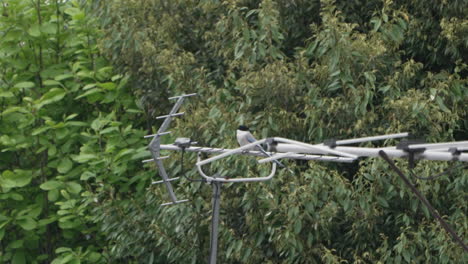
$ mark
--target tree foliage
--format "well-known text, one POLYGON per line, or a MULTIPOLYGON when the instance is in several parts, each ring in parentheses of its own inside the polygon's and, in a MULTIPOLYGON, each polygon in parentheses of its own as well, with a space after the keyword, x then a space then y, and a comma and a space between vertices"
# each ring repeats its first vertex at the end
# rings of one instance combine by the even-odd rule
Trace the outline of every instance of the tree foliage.
POLYGON ((0 40, 0 146, 1 150, 0 177, 0 263, 100 263, 109 257, 102 248, 103 239, 92 219, 96 193, 111 192, 117 182, 122 190, 140 181, 139 190, 145 187, 141 179, 150 176, 146 173, 138 170, 137 160, 145 154, 141 136, 145 133, 132 127, 140 123, 134 120, 141 113, 128 89, 126 76, 114 73, 112 67, 99 53, 96 43, 99 33, 95 26, 96 21, 86 14, 76 1, 1 1, 0 40))
MULTIPOLYGON (((54 262, 59 263, 205 263, 208 257, 211 187, 182 180, 175 184, 178 195, 192 201, 172 207, 158 207, 168 199, 163 187, 150 186, 150 179, 158 176, 153 165, 142 166, 140 160, 146 156, 144 134, 153 132, 160 124, 153 121, 155 115, 169 112, 168 95, 196 92, 200 95, 185 105, 186 117, 174 122, 171 130, 176 132, 163 139, 169 144, 178 136, 188 136, 206 146, 236 147, 234 130, 242 123, 251 127, 257 137, 282 135, 307 142, 319 142, 328 138, 342 138, 408 131, 430 142, 462 140, 468 137, 467 41, 466 3, 462 1, 403 1, 209 0, 79 1, 30 1, 2 1, 0 27, 0 87, 1 113, 0 117, 1 177, 0 216, 1 260, 16 263, 54 262)), ((451 239, 399 179, 378 159, 366 159, 352 165, 339 165, 316 162, 286 162, 295 175, 283 171, 267 184, 223 185, 219 255, 219 263, 465 263, 467 255, 451 239)), ((432 181, 413 180, 461 237, 466 237, 467 228, 465 195, 468 183, 466 171, 460 170, 432 181)), ((268 165, 258 166, 254 159, 234 157, 212 165, 211 170, 230 177, 268 174, 268 165)), ((196 156, 186 154, 183 169, 179 153, 164 162, 171 176, 198 177, 192 168, 196 156)), ((420 161, 413 172, 419 175, 429 175, 446 169, 450 163, 420 161)), ((397 165, 406 168, 407 162, 400 159, 397 165)))

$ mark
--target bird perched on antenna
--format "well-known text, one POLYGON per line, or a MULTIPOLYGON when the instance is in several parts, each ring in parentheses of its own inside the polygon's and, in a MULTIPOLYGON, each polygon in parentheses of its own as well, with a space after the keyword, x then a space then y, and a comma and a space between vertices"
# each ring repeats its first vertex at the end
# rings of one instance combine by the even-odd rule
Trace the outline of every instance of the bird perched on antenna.
MULTIPOLYGON (((241 125, 236 132, 236 134, 237 140, 240 146, 243 146, 254 142, 257 141, 254 137, 249 130, 249 128, 243 125, 241 125)), ((266 152, 262 147, 260 144, 250 150, 257 150, 261 152, 265 155, 269 157, 271 157, 271 155, 266 152)), ((288 168, 278 160, 274 160, 275 163, 279 166, 283 168, 288 168)), ((288 170, 292 173, 294 172, 293 171, 289 169, 288 170)))

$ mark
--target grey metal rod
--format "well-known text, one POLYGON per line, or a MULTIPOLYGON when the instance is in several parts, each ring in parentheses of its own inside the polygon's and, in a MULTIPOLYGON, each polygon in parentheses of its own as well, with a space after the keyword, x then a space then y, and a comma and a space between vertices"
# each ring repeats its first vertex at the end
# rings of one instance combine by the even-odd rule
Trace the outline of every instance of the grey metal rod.
POLYGON ((170 99, 168 100, 184 97, 188 97, 197 95, 197 93, 193 93, 189 94, 185 94, 177 96, 167 98, 170 99))
MULTIPOLYGON (((359 157, 379 157, 379 151, 384 150, 390 157, 395 158, 403 158, 408 156, 407 152, 403 150, 394 148, 377 148, 355 147, 344 147, 338 146, 334 148, 337 151, 351 154, 355 155, 359 157)), ((457 160, 465 162, 468 162, 468 153, 461 153, 460 155, 456 156, 449 152, 425 151, 426 152, 416 154, 415 157, 417 159, 436 160, 441 161, 451 161, 456 157, 457 160)), ((276 146, 276 150, 280 152, 293 152, 297 153, 318 154, 323 153, 321 150, 308 148, 301 145, 291 144, 281 144, 281 143, 276 146)))
POLYGON ((160 174, 160 175, 163 179, 164 183, 165 184, 168 191, 170 197, 173 203, 177 202, 177 199, 174 192, 171 184, 168 177, 164 167, 162 163, 162 161, 158 160, 156 161, 160 174))
POLYGON ((409 149, 413 149, 424 148, 428 150, 435 149, 443 149, 456 148, 461 147, 459 148, 468 147, 468 141, 460 141, 458 142, 448 142, 438 143, 418 144, 412 144, 408 146, 409 149))
POLYGON ((166 135, 171 133, 171 131, 166 131, 168 132, 165 132, 157 134, 153 134, 144 136, 144 138, 150 138, 158 136, 166 135))
MULTIPOLYGON (((292 159, 309 160, 325 161, 350 163, 356 160, 351 158, 332 156, 322 155, 312 155, 296 153, 292 153, 287 157, 292 159)), ((185 152, 199 152, 215 154, 228 152, 234 150, 232 149, 217 148, 203 147, 193 146, 185 148, 185 152)), ((264 153, 259 151, 255 151, 249 150, 251 151, 244 151, 237 154, 243 155, 256 156, 261 157, 265 157, 264 153)), ((181 151, 182 149, 177 146, 170 144, 164 144, 160 146, 162 150, 170 150, 181 151)), ((273 152, 267 152, 268 154, 272 155, 279 154, 273 152)))
POLYGON ((468 253, 468 246, 464 243, 463 239, 459 237, 452 227, 447 224, 435 209, 429 202, 423 194, 418 190, 395 164, 389 157, 385 151, 381 150, 380 149, 379 154, 390 166, 400 177, 416 196, 426 207, 434 218, 436 218, 444 229, 452 236, 452 239, 459 243, 462 248, 468 253))
POLYGON ((188 199, 183 199, 185 200, 179 200, 175 202, 170 202, 161 204, 161 206, 173 205, 189 201, 188 199))
MULTIPOLYGON (((170 178, 166 181, 170 181, 168 182, 178 180, 180 177, 176 177, 174 178, 170 178)), ((165 180, 162 180, 158 181, 154 181, 150 183, 152 184, 157 184, 165 182, 163 181, 165 180)))
POLYGON ((169 126, 172 119, 171 115, 175 114, 178 110, 182 104, 184 100, 184 97, 179 97, 177 101, 171 110, 168 117, 163 121, 163 123, 159 129, 158 132, 159 133, 165 132, 165 131, 168 127, 169 126))
POLYGON ((241 147, 228 151, 216 156, 197 162, 197 165, 201 166, 207 164, 225 157, 246 151, 256 146, 264 143, 267 139, 260 139, 262 140, 258 140, 252 143, 247 144, 241 147))
MULTIPOLYGON (((146 159, 141 162, 143 163, 154 162, 155 160, 156 159, 146 159)), ((161 160, 169 158, 171 156, 159 156, 156 160, 161 160)))
POLYGON ((340 140, 336 141, 336 145, 342 145, 358 143, 373 141, 383 140, 387 139, 400 138, 409 136, 409 133, 405 132, 403 133, 391 134, 387 135, 377 136, 365 137, 353 139, 344 140, 340 140))
POLYGON ((218 230, 219 224, 220 203, 221 197, 221 184, 223 183, 217 182, 212 182, 213 187, 212 210, 212 219, 211 223, 212 231, 211 229, 210 248, 210 256, 209 263, 212 264, 216 264, 217 260, 218 238, 219 228, 218 230))
POLYGON ((358 158, 358 156, 344 152, 338 151, 336 148, 332 149, 327 146, 321 145, 315 145, 309 144, 302 142, 288 139, 279 137, 274 137, 274 141, 291 144, 301 146, 314 151, 318 151, 319 153, 330 154, 356 159, 358 158))
POLYGON ((182 112, 178 113, 167 115, 159 116, 155 118, 157 119, 162 119, 170 117, 174 117, 184 115, 185 113, 186 112, 182 112))

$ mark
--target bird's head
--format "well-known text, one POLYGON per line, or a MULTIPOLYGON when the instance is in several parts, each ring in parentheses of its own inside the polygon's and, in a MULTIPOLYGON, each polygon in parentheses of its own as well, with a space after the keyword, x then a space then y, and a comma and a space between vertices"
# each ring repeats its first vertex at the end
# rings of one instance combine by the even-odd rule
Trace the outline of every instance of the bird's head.
POLYGON ((240 125, 238 128, 238 130, 243 131, 249 131, 249 128, 243 125, 240 125))

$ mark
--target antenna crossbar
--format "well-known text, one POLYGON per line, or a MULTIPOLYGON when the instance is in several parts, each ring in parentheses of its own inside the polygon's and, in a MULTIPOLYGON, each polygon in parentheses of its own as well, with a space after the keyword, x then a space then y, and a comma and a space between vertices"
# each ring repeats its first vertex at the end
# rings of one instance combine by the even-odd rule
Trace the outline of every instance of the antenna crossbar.
MULTIPOLYGON (((331 139, 317 145, 280 137, 266 138, 232 149, 195 146, 197 143, 188 138, 179 138, 172 144, 161 144, 161 136, 169 134, 171 131, 166 131, 170 124, 173 117, 182 116, 186 112, 178 112, 185 98, 197 95, 193 93, 171 97, 168 99, 177 99, 169 114, 156 117, 164 120, 156 134, 144 136, 152 139, 148 147, 152 155, 152 159, 143 160, 144 163, 155 162, 162 180, 152 182, 152 184, 164 183, 168 192, 171 201, 161 206, 178 204, 189 200, 178 200, 174 192, 171 182, 179 179, 179 177, 169 178, 163 165, 162 160, 170 156, 161 156, 161 150, 182 151, 182 157, 184 152, 198 152, 198 157, 195 165, 202 179, 194 179, 186 178, 191 181, 200 181, 212 184, 213 188, 213 203, 212 228, 210 240, 211 245, 209 263, 216 264, 220 198, 221 187, 223 183, 258 182, 272 180, 277 170, 277 165, 282 166, 278 159, 293 159, 351 163, 359 158, 368 157, 381 157, 388 162, 397 173, 401 173, 390 158, 408 158, 410 164, 414 165, 414 161, 420 159, 443 161, 457 161, 468 162, 468 141, 421 144, 411 140, 403 141, 397 146, 371 148, 367 147, 347 146, 353 144, 383 140, 403 138, 410 136, 408 132, 340 140, 331 139), (226 178, 217 173, 211 176, 204 172, 202 166, 233 155, 247 155, 261 157, 258 163, 273 162, 270 173, 264 177, 240 178, 226 178), (209 158, 202 160, 201 153, 213 154, 209 158), (266 152, 260 145, 267 145, 266 152)), ((248 142, 253 141, 253 135, 249 136, 248 142)), ((244 128, 240 127, 240 131, 244 131, 244 128)), ((442 220, 441 225, 445 225, 442 220)), ((466 249, 466 245, 461 243, 466 249)))

